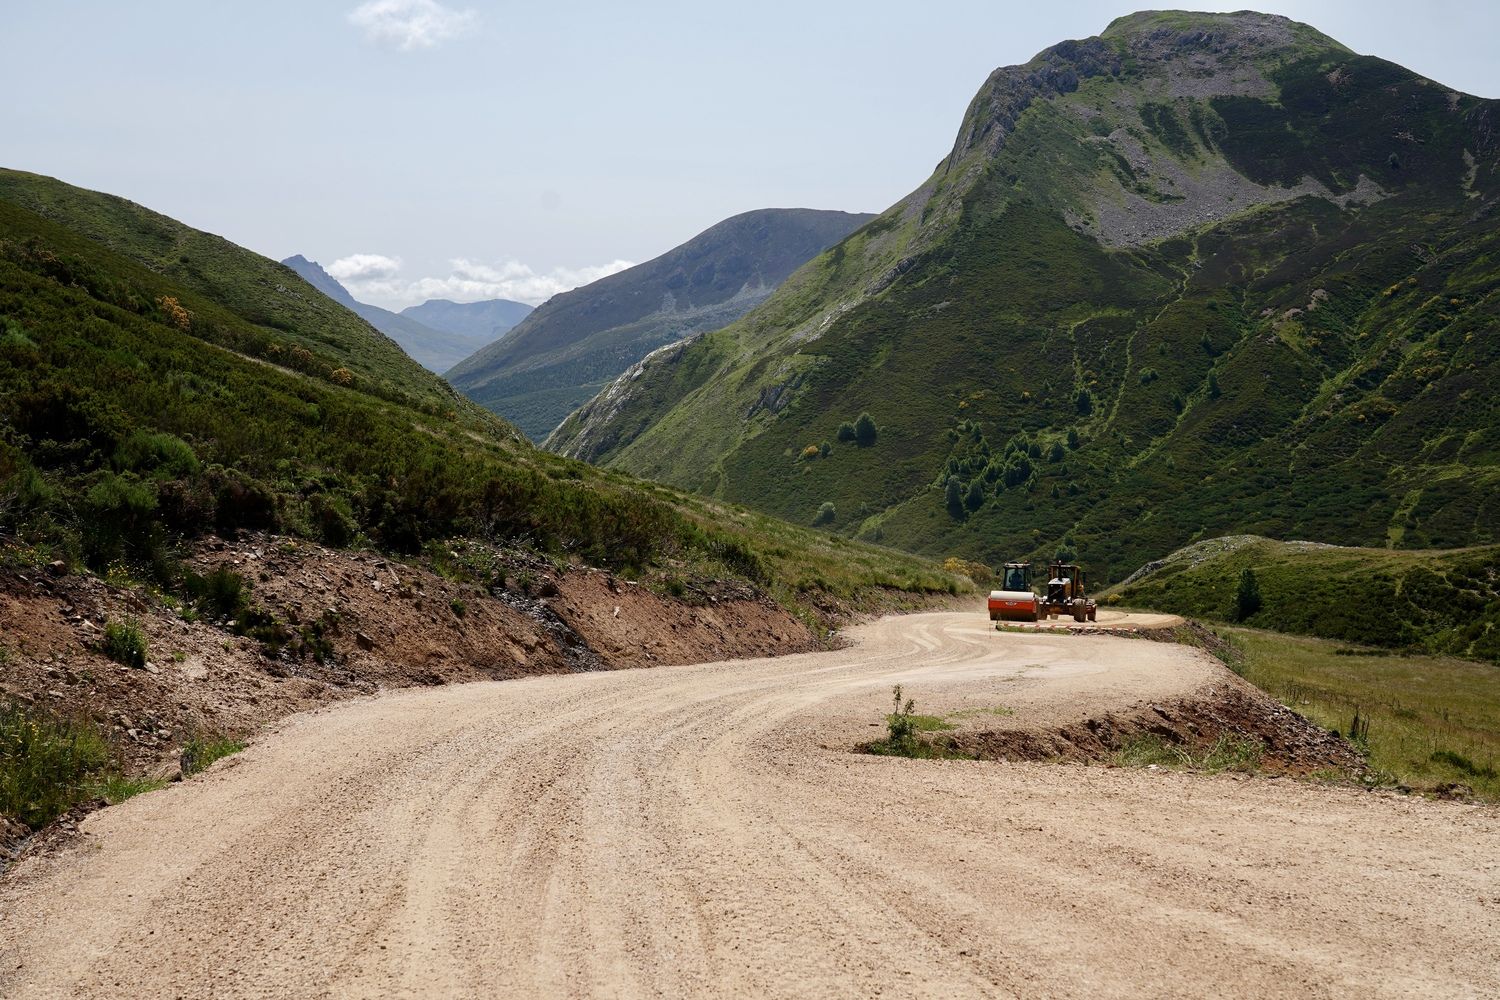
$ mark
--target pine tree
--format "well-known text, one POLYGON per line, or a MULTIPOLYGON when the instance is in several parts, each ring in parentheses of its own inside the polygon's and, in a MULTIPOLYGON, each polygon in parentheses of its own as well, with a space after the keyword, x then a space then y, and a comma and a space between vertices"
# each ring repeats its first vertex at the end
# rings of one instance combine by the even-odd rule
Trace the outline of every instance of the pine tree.
POLYGON ((1237 620, 1242 621, 1247 619, 1261 608, 1261 597, 1257 580, 1252 568, 1246 567, 1240 575, 1236 599, 1236 610, 1237 620))

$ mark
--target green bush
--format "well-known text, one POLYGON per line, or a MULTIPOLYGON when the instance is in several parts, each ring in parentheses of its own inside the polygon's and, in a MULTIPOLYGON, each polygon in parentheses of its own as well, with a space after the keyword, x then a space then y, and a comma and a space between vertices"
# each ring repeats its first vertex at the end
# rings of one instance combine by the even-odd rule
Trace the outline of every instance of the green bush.
POLYGON ((830 502, 823 502, 819 508, 812 522, 816 525, 822 525, 832 523, 836 518, 836 509, 834 504, 830 502))
POLYGON ((139 669, 145 666, 148 656, 148 641, 140 622, 132 617, 127 617, 122 620, 106 622, 104 636, 100 650, 111 659, 124 665, 139 669))
POLYGON ((869 447, 875 445, 878 435, 878 428, 873 418, 867 411, 860 414, 854 425, 855 439, 859 447, 869 447))
POLYGON ((964 506, 969 511, 977 511, 983 506, 986 496, 982 480, 976 479, 971 481, 964 497, 964 506))
POLYGON ((185 576, 184 587, 201 612, 227 619, 237 618, 247 606, 250 586, 243 576, 221 564, 205 575, 189 573, 185 576))
POLYGON ((846 421, 840 424, 837 431, 837 440, 843 443, 850 443, 856 441, 857 435, 854 424, 846 421))
POLYGON ((130 434, 116 450, 115 465, 123 470, 154 474, 167 478, 180 478, 196 474, 200 468, 199 460, 191 447, 175 435, 138 429, 130 434))
POLYGON ((11 704, 0 704, 0 812, 34 829, 44 826, 76 803, 90 797, 90 782, 109 765, 109 748, 97 729, 86 722, 64 720, 33 712, 11 704))

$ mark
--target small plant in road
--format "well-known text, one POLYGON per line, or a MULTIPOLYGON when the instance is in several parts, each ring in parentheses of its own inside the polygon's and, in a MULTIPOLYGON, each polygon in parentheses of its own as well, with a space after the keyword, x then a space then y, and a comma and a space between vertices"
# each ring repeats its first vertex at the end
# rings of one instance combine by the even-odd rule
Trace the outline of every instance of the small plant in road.
POLYGON ((902 699, 902 687, 898 684, 893 687, 893 712, 887 716, 888 737, 887 744, 893 752, 905 756, 915 756, 917 749, 917 727, 914 715, 914 699, 907 699, 903 706, 902 699))
POLYGON ((941 738, 935 741, 922 738, 921 734, 952 730, 957 727, 942 717, 916 714, 914 699, 902 699, 903 689, 899 684, 893 687, 893 710, 886 715, 887 738, 865 745, 865 751, 876 755, 931 759, 965 758, 971 756, 957 749, 951 738, 941 738))

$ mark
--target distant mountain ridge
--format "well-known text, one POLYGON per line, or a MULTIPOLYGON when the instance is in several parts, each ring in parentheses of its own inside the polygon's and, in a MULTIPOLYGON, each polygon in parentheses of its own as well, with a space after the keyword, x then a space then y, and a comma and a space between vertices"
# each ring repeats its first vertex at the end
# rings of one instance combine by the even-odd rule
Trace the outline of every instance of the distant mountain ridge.
POLYGON ((687 336, 731 323, 768 297, 798 267, 870 220, 872 215, 807 209, 764 209, 731 217, 657 258, 547 300, 505 337, 454 366, 446 375, 463 394, 512 421, 536 441, 545 437, 565 416, 649 352, 687 336))
POLYGON ((514 322, 507 325, 502 317, 530 313, 530 307, 507 300, 495 300, 466 304, 444 302, 435 310, 433 300, 398 313, 358 301, 318 263, 298 254, 281 261, 330 298, 354 312, 397 343, 414 360, 432 372, 440 374, 481 346, 504 334, 514 322), (497 317, 494 322, 486 322, 485 316, 497 317), (425 323, 423 317, 434 320, 425 323))
POLYGON ((442 299, 430 299, 423 303, 403 309, 399 314, 433 329, 447 332, 474 341, 477 349, 500 338, 527 317, 535 308, 527 304, 505 299, 493 299, 463 303, 442 299))

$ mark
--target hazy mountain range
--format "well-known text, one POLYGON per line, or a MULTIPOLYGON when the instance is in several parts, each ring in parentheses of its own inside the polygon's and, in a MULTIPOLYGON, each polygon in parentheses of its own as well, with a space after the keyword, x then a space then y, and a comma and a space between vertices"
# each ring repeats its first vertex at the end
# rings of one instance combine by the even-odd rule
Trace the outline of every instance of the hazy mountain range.
POLYGON ((317 289, 358 315, 395 341, 417 362, 433 372, 442 373, 477 349, 499 338, 531 311, 531 307, 519 302, 498 299, 469 303, 456 303, 446 300, 433 300, 407 308, 398 313, 358 301, 317 263, 298 254, 282 261, 317 289))

